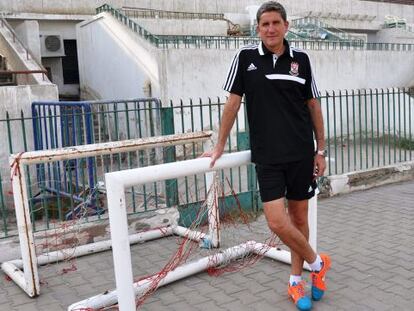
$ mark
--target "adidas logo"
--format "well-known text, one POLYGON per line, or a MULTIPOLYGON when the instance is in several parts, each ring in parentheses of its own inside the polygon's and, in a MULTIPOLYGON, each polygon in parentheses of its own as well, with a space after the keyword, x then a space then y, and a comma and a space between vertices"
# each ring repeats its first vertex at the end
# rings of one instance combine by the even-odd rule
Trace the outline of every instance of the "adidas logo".
POLYGON ((313 190, 312 186, 310 186, 308 190, 308 193, 312 192, 313 190))
POLYGON ((257 68, 252 62, 247 69, 247 71, 257 70, 257 68))

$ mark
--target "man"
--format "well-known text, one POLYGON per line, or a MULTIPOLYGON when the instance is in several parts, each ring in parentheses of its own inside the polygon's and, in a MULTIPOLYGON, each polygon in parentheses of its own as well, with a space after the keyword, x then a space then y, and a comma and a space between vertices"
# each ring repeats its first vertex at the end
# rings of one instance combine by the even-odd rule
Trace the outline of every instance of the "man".
POLYGON ((308 263, 313 271, 311 275, 312 281, 312 300, 320 300, 326 290, 325 275, 330 267, 330 256, 315 253, 308 242, 309 233, 308 222, 308 199, 314 196, 316 186, 315 179, 323 174, 326 166, 323 121, 320 105, 318 99, 319 93, 314 80, 309 58, 306 53, 291 47, 284 37, 288 29, 286 12, 282 5, 273 0, 262 4, 257 13, 257 32, 261 40, 260 44, 242 48, 234 58, 225 82, 224 89, 230 93, 225 105, 217 143, 212 151, 207 152, 203 155, 211 157, 211 167, 222 154, 225 144, 241 104, 242 95, 245 95, 250 134, 252 162, 256 164, 256 169, 264 211, 269 228, 291 249, 292 266, 287 292, 299 310, 308 310, 312 309, 312 301, 305 293, 301 276, 304 260, 308 263), (284 198, 288 200, 288 214, 285 210, 284 198), (317 142, 317 151, 314 150, 313 133, 317 142))

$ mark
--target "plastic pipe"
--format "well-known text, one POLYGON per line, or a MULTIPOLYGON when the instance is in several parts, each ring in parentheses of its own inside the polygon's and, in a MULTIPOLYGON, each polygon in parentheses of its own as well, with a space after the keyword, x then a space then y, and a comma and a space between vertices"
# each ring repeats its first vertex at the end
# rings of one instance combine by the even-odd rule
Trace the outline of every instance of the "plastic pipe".
MULTIPOLYGON (((178 267, 174 270, 168 272, 158 285, 160 287, 201 272, 211 267, 221 264, 230 260, 236 259, 251 252, 255 245, 255 242, 250 241, 227 249, 222 252, 206 257, 191 262, 178 267)), ((97 309, 112 305, 119 301, 118 290, 113 290, 115 291, 106 292, 73 304, 68 307, 68 311, 72 311, 90 308, 97 309)), ((152 276, 133 284, 135 297, 135 295, 142 295, 150 287, 152 282, 157 276, 152 276)), ((135 310, 135 299, 134 301, 134 309, 123 309, 119 306, 121 311, 128 310, 135 310)))

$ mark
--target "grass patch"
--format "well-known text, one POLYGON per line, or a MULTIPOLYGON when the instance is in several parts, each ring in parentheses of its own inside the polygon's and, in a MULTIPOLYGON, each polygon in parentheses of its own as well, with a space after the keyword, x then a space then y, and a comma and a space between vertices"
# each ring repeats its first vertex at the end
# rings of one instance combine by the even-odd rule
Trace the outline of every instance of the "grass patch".
POLYGON ((398 147, 402 149, 411 150, 409 151, 414 150, 414 141, 406 138, 400 138, 397 144, 398 147))

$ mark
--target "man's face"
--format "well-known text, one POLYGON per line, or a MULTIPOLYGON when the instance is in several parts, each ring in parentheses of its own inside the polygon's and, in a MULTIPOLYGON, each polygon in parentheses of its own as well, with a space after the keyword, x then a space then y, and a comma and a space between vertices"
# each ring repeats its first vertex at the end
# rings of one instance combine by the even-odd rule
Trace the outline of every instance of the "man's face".
POLYGON ((270 49, 283 45, 283 40, 286 33, 288 29, 288 22, 283 20, 282 16, 278 12, 274 11, 270 11, 262 14, 259 22, 257 28, 257 32, 259 36, 265 45, 270 49))

